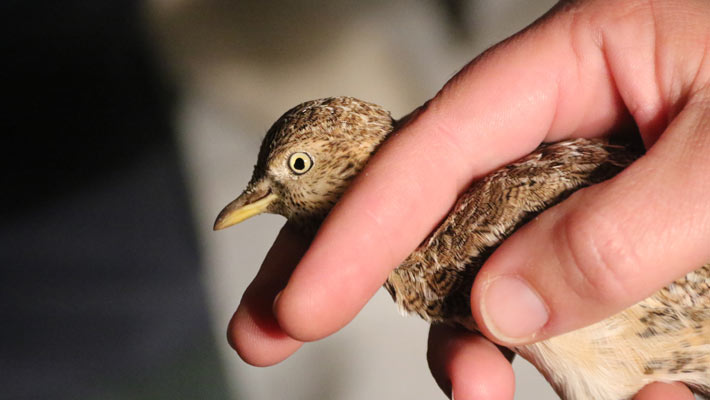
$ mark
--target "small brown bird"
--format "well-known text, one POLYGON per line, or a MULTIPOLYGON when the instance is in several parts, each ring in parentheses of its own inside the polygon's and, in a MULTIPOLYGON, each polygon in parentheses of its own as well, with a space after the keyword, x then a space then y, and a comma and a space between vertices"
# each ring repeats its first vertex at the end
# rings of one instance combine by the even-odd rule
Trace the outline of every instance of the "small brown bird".
MULTIPOLYGON (((475 330, 469 299, 472 283, 480 267, 495 248, 516 229, 545 209, 559 202, 578 189, 610 178, 632 162, 639 155, 628 147, 600 139, 576 139, 540 146, 531 154, 475 182, 460 198, 449 215, 424 243, 390 274, 384 285, 404 314, 417 314, 429 322, 458 324, 475 330)), ((593 325, 540 342, 512 349, 537 367, 563 399, 574 400, 586 399, 607 400, 629 399, 645 385, 655 381, 682 381, 697 393, 710 395, 710 268, 708 264, 669 285, 636 305, 593 325)), ((306 102, 288 111, 271 127, 263 141, 253 175, 245 191, 219 214, 213 229, 222 229, 263 212, 281 214, 307 232, 313 233, 353 179, 397 124, 387 111, 376 105, 348 97, 337 97, 306 102)))

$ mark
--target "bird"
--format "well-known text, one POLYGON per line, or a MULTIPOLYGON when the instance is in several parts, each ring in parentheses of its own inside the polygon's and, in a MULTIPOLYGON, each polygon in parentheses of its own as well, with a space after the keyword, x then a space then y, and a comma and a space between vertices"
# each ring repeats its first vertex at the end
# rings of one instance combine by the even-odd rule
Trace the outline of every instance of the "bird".
MULTIPOLYGON (((530 154, 477 180, 462 194, 446 217, 419 247, 390 273, 383 285, 403 314, 417 315, 431 323, 443 323, 476 330, 470 307, 470 291, 477 273, 487 258, 505 238, 541 212, 560 202, 577 190, 611 178, 642 156, 643 147, 609 137, 590 139, 569 139, 554 143, 543 143, 530 154)), ((710 263, 691 272, 631 307, 592 325, 535 343, 510 347, 513 351, 531 362, 564 400, 608 400, 631 399, 644 385, 657 381, 686 383, 696 394, 710 395, 710 263)), ((261 145, 252 177, 242 194, 224 208, 215 220, 214 229, 221 230, 263 212, 283 215, 306 235, 312 235, 353 180, 385 140, 404 123, 404 118, 396 121, 388 111, 378 105, 350 97, 341 96, 307 101, 287 111, 268 130, 261 145)))

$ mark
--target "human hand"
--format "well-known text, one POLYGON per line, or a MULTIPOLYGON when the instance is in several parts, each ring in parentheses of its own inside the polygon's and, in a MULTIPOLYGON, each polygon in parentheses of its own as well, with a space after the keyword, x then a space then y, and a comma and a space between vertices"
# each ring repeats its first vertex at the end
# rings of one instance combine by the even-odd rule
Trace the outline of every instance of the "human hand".
MULTIPOLYGON (((533 150, 539 143, 574 137, 596 137, 633 121, 649 152, 614 179, 582 190, 522 228, 502 244, 480 271, 472 292, 472 312, 482 332, 497 343, 511 345, 537 341, 587 325, 622 310, 710 259, 710 202, 706 201, 710 192, 710 59, 710 4, 702 1, 590 1, 564 2, 531 27, 478 58, 456 75, 407 126, 385 143, 332 212, 296 268, 293 262, 306 244, 296 246, 285 228, 254 283, 266 291, 248 290, 229 327, 232 344, 248 362, 266 366, 289 356, 303 341, 316 340, 333 333, 350 321, 396 267, 438 223, 470 181, 533 150), (290 279, 271 309, 272 300, 293 268, 290 279)), ((433 327, 431 346, 443 361, 431 367, 438 381, 452 386, 458 400, 480 396, 511 398, 512 374, 503 354, 479 336, 433 327)), ((666 391, 687 390, 676 386, 654 386, 638 396, 647 400, 666 391)))

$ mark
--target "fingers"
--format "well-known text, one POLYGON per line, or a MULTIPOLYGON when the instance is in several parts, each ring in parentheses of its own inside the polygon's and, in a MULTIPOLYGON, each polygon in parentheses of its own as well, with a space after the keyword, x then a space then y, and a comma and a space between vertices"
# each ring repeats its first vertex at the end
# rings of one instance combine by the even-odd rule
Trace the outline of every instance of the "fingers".
POLYGON ((512 367, 509 360, 512 359, 512 353, 507 353, 508 358, 493 344, 478 334, 444 325, 432 325, 430 329, 427 356, 429 367, 437 383, 444 393, 458 400, 477 399, 493 399, 498 400, 513 399, 514 389, 514 377, 512 367))
POLYGON ((479 274, 472 292, 472 308, 476 319, 485 334, 504 344, 516 344, 540 340, 578 328, 613 314, 647 297, 671 281, 710 261, 710 249, 707 245, 710 235, 710 183, 710 158, 710 111, 705 100, 692 98, 649 152, 614 179, 578 192, 559 205, 545 212, 505 241, 488 260, 479 274))
POLYGON ((306 250, 308 243, 301 234, 287 223, 279 234, 274 244, 270 250, 259 272, 244 294, 236 312, 230 321, 227 334, 230 345, 234 348, 243 360, 250 364, 257 366, 267 366, 275 364, 288 357, 298 349, 302 343, 286 335, 279 326, 273 314, 272 304, 276 295, 285 285, 297 261, 306 250))
POLYGON ((645 386, 634 398, 634 400, 694 400, 695 397, 685 384, 676 382, 671 384, 667 383, 661 383, 657 382, 645 386))
POLYGON ((600 134, 619 122, 624 111, 609 75, 605 71, 606 62, 588 27, 571 24, 569 14, 548 18, 535 29, 531 29, 492 50, 466 67, 406 126, 384 144, 326 220, 310 248, 296 269, 275 306, 279 324, 292 337, 302 340, 315 340, 331 334, 349 322, 382 284, 388 275, 426 236, 446 214, 459 194, 474 179, 533 150, 543 139, 558 140, 563 133, 584 136, 600 134), (593 104, 594 113, 587 112, 593 104))

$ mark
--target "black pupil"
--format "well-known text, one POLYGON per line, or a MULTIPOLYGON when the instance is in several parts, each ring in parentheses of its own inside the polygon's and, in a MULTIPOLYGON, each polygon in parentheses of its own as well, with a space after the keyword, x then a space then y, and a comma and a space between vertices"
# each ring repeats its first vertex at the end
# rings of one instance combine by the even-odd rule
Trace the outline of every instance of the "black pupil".
POLYGON ((299 171, 304 169, 305 167, 305 162, 303 158, 302 157, 298 157, 294 162, 294 168, 299 171))

